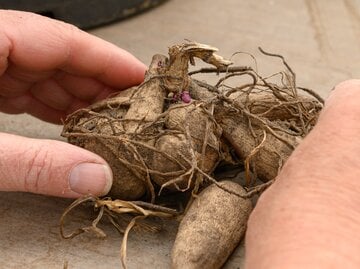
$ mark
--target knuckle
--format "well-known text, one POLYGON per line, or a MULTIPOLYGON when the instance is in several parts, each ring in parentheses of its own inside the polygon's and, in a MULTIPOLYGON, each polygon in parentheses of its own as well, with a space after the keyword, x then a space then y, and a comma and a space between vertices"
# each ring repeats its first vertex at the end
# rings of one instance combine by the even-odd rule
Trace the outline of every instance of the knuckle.
POLYGON ((345 90, 349 88, 352 88, 360 90, 360 79, 352 79, 348 80, 341 82, 335 86, 334 91, 340 91, 345 90))
POLYGON ((76 26, 62 21, 56 21, 56 25, 60 31, 64 33, 68 33, 70 37, 74 35, 76 35, 75 36, 81 32, 82 32, 82 30, 76 26))
POLYGON ((352 79, 339 83, 330 94, 325 103, 324 111, 330 110, 334 110, 340 113, 346 112, 349 113, 360 113, 360 106, 358 105, 358 101, 360 98, 360 79, 352 79))
POLYGON ((48 157, 48 151, 44 148, 37 148, 30 150, 26 153, 29 156, 25 156, 26 159, 24 167, 24 173, 23 177, 24 181, 24 190, 32 192, 40 192, 43 188, 47 181, 49 177, 49 173, 51 166, 51 158, 48 157))

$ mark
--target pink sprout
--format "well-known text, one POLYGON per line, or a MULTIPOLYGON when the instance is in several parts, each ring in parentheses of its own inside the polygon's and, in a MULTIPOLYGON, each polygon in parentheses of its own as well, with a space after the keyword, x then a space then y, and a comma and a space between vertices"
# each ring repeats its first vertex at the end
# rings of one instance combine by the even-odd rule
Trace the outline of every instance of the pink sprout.
POLYGON ((185 103, 190 103, 191 101, 192 100, 190 95, 188 91, 183 91, 181 94, 181 100, 185 103))

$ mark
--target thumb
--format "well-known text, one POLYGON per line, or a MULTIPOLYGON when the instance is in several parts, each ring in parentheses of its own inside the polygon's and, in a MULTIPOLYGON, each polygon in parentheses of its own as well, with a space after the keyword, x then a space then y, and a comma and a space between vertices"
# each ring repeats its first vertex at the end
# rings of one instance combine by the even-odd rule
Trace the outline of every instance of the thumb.
POLYGON ((104 160, 95 154, 81 148, 59 141, 33 139, 2 133, 0 133, 0 191, 22 191, 63 197, 74 198, 87 194, 91 194, 99 196, 105 195, 110 190, 112 183, 112 173, 110 168, 104 160))

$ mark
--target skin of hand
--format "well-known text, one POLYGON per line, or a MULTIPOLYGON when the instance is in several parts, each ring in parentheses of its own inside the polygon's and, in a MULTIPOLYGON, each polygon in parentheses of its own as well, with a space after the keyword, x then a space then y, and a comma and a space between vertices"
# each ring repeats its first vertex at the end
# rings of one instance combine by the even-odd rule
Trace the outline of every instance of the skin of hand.
MULTIPOLYGON (((70 113, 105 97, 114 92, 141 83, 144 78, 146 67, 132 55, 110 43, 82 31, 74 26, 31 13, 5 10, 0 10, 0 111, 12 114, 27 113, 49 122, 58 123, 70 113)), ((107 163, 100 157, 83 149, 58 141, 33 139, 0 133, 0 191, 23 191, 65 197, 75 198, 85 194, 104 195, 108 192, 112 184, 112 173, 107 163)))
POLYGON ((249 220, 246 238, 246 250, 245 269, 255 269, 289 268, 293 269, 314 268, 320 269, 343 268, 351 269, 360 267, 360 118, 360 80, 350 80, 340 84, 335 88, 326 102, 317 124, 312 131, 296 149, 286 163, 275 182, 260 198, 249 220))

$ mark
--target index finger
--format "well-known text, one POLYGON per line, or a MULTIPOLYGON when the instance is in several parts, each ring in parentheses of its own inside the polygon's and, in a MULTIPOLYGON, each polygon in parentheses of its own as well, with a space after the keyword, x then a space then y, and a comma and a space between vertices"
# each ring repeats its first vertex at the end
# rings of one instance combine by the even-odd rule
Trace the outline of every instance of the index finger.
POLYGON ((6 48, 2 48, 0 55, 8 55, 8 59, 14 64, 24 69, 37 72, 47 71, 58 69, 77 75, 93 77, 110 86, 120 88, 125 88, 140 83, 143 79, 145 70, 145 66, 131 54, 106 41, 91 35, 71 25, 55 20, 31 13, 15 11, 0 10, 0 24, 3 38, 0 31, 0 39, 7 39, 3 44, 8 44, 6 48))

